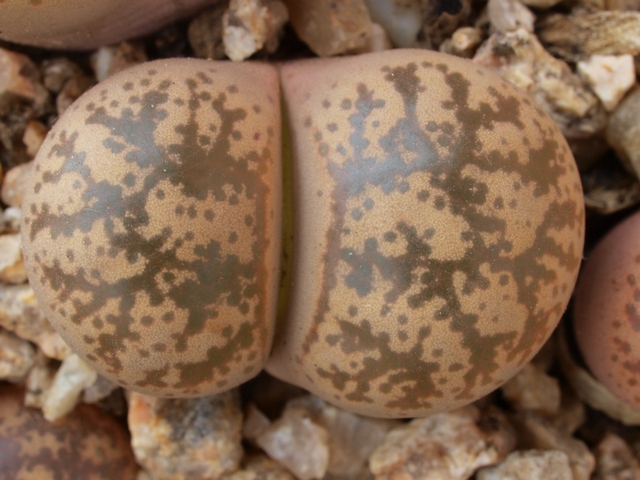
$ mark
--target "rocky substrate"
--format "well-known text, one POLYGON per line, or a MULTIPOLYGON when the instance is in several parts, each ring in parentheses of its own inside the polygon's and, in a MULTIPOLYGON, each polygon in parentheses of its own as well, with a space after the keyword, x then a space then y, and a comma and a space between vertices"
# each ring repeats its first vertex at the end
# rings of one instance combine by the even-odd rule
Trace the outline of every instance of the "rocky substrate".
MULTIPOLYGON (((608 230, 638 209, 640 199, 640 91, 636 77, 640 58, 640 3, 636 0, 493 0, 427 1, 232 0, 165 28, 154 35, 85 53, 50 51, 0 42, 0 163, 2 170, 0 241, 0 411, 14 384, 23 388, 25 405, 52 423, 73 414, 79 403, 97 405, 93 415, 104 415, 129 428, 131 450, 139 467, 138 479, 392 479, 640 479, 640 427, 640 414, 614 398, 582 367, 567 319, 536 357, 498 391, 464 408, 419 419, 392 420, 372 419, 343 411, 304 391, 263 374, 239 388, 213 397, 193 399, 159 399, 121 389, 92 370, 67 347, 45 318, 28 283, 21 252, 20 209, 25 180, 31 175, 31 161, 56 119, 89 87, 123 69, 150 59, 186 56, 242 61, 248 58, 275 61, 315 56, 349 55, 398 47, 429 48, 464 57, 492 69, 528 93, 554 119, 571 146, 582 174, 587 214, 586 255, 608 230)), ((112 447, 129 449, 128 443, 112 447)))

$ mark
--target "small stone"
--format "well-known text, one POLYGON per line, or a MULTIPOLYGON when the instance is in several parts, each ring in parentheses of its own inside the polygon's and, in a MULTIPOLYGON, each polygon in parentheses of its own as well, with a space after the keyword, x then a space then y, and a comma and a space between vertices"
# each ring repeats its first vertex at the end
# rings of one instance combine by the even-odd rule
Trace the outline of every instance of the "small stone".
POLYGON ((138 463, 151 473, 155 480, 195 480, 217 478, 238 469, 243 452, 241 442, 242 415, 238 391, 234 389, 217 395, 191 399, 163 399, 132 392, 129 398, 128 422, 132 437, 131 443, 138 463))
POLYGON ((570 15, 558 14, 552 14, 542 19, 536 25, 536 30, 541 41, 550 53, 558 56, 568 61, 575 62, 587 59, 593 55, 637 55, 640 51, 640 11, 610 11, 604 10, 596 11, 585 8, 575 8, 570 15))
POLYGON ((288 11, 284 4, 278 0, 231 0, 228 9, 224 14, 222 20, 223 27, 222 36, 226 55, 233 61, 241 61, 249 57, 264 47, 268 53, 277 50, 281 30, 288 19, 288 11))
POLYGON ((79 402, 82 391, 93 384, 97 378, 97 373, 93 370, 75 354, 70 354, 62 363, 55 375, 52 383, 46 395, 42 409, 44 417, 50 421, 54 421, 65 416, 72 411, 79 402))
POLYGON ((640 178, 640 122, 637 121, 640 116, 640 88, 635 88, 619 105, 617 109, 610 116, 605 132, 607 141, 615 151, 623 164, 628 170, 640 178))
POLYGON ((415 419, 406 425, 397 428, 389 432, 383 444, 376 449, 370 458, 370 468, 377 480, 413 479, 430 480, 463 480, 467 479, 480 467, 498 463, 508 454, 509 442, 494 441, 494 432, 487 432, 479 428, 480 412, 475 406, 471 405, 450 412, 434 414, 424 418, 415 419))
POLYGON ((472 0, 458 0, 454 1, 444 0, 421 0, 421 4, 423 15, 423 19, 421 31, 418 36, 417 45, 422 48, 433 49, 437 50, 442 43, 452 35, 454 31, 463 26, 471 24, 471 15, 474 10, 472 7, 472 0))
POLYGON ((120 386, 100 375, 98 375, 94 383, 85 388, 82 394, 82 402, 90 404, 97 403, 111 395, 120 386))
POLYGON ((354 49, 352 53, 356 54, 376 52, 388 50, 393 47, 387 33, 382 26, 374 22, 371 28, 371 34, 364 48, 354 49))
POLYGON ((625 168, 612 154, 598 163, 581 176, 584 192, 585 206, 590 210, 606 216, 640 203, 640 181, 634 172, 629 172, 630 168, 625 168))
POLYGON ((36 120, 31 120, 26 125, 22 140, 26 147, 26 151, 30 158, 34 158, 45 138, 48 132, 48 128, 42 123, 36 120))
POLYGON ((24 403, 27 407, 42 409, 47 394, 53 382, 57 368, 52 364, 54 363, 39 350, 36 355, 36 359, 34 365, 30 370, 26 379, 25 384, 26 389, 24 403))
POLYGON ((44 87, 39 81, 39 73, 37 68, 28 57, 2 48, 0 48, 0 115, 14 96, 25 99, 31 103, 37 108, 42 108, 48 99, 48 93, 44 87))
POLYGON ((527 450, 513 452, 501 463, 494 467, 486 467, 479 470, 476 476, 476 480, 573 480, 573 476, 567 455, 563 451, 553 450, 542 451, 540 450, 527 450))
POLYGON ((454 32, 451 38, 445 40, 440 46, 439 51, 464 58, 472 58, 481 42, 483 37, 482 31, 478 28, 472 27, 461 27, 454 32))
POLYGON ((422 26, 422 14, 419 0, 365 0, 372 20, 383 27, 394 46, 400 48, 409 48, 415 45, 417 35, 422 26))
POLYGON ((559 413, 561 400, 560 389, 559 383, 557 379, 548 375, 542 370, 529 362, 519 373, 501 387, 502 393, 516 411, 531 410, 536 411, 550 417, 559 413))
POLYGON ((51 59, 46 59, 42 62, 43 82, 44 86, 50 91, 55 94, 59 93, 67 82, 69 80, 75 76, 83 74, 82 69, 76 64, 66 57, 56 57, 51 59))
POLYGON ((383 441, 390 430, 401 425, 401 422, 396 420, 378 419, 366 417, 342 410, 313 395, 308 395, 291 400, 285 408, 297 408, 304 409, 315 423, 325 428, 329 437, 329 461, 327 472, 338 477, 361 478, 367 471, 366 463, 372 453, 383 441))
POLYGON ((71 350, 49 323, 39 305, 32 289, 27 283, 23 285, 0 285, 0 326, 14 333, 23 339, 31 341, 38 345, 46 356, 53 359, 62 360, 71 354, 71 350))
POLYGON ((242 469, 230 475, 222 477, 225 480, 295 480, 294 476, 276 462, 265 455, 261 454, 255 454, 250 456, 243 461, 242 469))
POLYGON ((577 66, 577 70, 580 75, 591 87, 593 91, 601 101, 608 112, 613 111, 617 106, 628 90, 634 85, 636 77, 634 60, 632 55, 594 55, 585 61, 578 62, 577 66))
POLYGON ((365 47, 368 39, 371 34, 372 22, 367 8, 363 0, 345 0, 338 2, 331 0, 285 0, 289 13, 291 23, 299 38, 303 41, 319 56, 326 57, 337 55, 353 50, 365 47))
POLYGON ((593 452, 596 459, 596 471, 593 480, 636 480, 640 479, 640 463, 634 455, 630 446, 620 437, 608 431, 602 440, 596 447, 593 452))
POLYGON ((583 402, 580 400, 569 386, 564 385, 562 389, 560 410, 557 415, 551 418, 551 422, 557 429, 570 435, 574 435, 572 434, 586 422, 586 408, 583 402))
POLYGON ((524 29, 529 32, 533 32, 535 17, 531 11, 519 0, 489 0, 487 7, 487 12, 491 25, 492 30, 504 32, 514 31, 520 28, 524 29))
POLYGON ((287 408, 281 417, 270 425, 257 437, 256 442, 271 458, 293 473, 299 480, 323 479, 329 464, 329 453, 328 434, 325 428, 313 422, 308 412, 303 408, 287 408))
POLYGON ((0 329, 0 379, 12 382, 20 382, 24 379, 35 362, 36 352, 30 343, 3 329, 0 329))
POLYGON ((255 443, 260 434, 269 426, 271 422, 268 417, 257 408, 254 403, 249 403, 245 409, 244 419, 242 433, 243 438, 255 443))
POLYGON ((20 233, 7 234, 0 235, 0 281, 12 284, 21 284, 27 282, 27 274, 23 259, 21 244, 21 237, 20 233))
POLYGON ((14 207, 21 207, 24 190, 32 174, 32 162, 28 162, 14 167, 7 171, 4 178, 0 195, 2 200, 6 205, 14 207))
POLYGON ((223 59, 225 56, 225 50, 222 38, 223 25, 222 18, 227 9, 228 5, 224 2, 218 2, 209 9, 194 18, 190 23, 188 29, 188 41, 196 57, 208 59, 223 59))
POLYGON ((600 132, 605 126, 607 119, 606 113, 600 102, 578 75, 574 74, 566 63, 551 56, 542 46, 535 36, 522 28, 509 33, 496 32, 481 46, 472 61, 494 70, 507 80, 532 96, 535 100, 553 119, 567 138, 585 138, 600 132))
POLYGON ((20 231, 21 215, 21 211, 19 207, 9 207, 0 213, 0 234, 9 233, 16 233, 20 231))
POLYGON ((91 65, 97 81, 99 82, 104 80, 110 76, 132 66, 147 62, 147 57, 143 45, 135 42, 122 42, 116 46, 104 46, 99 48, 91 57, 91 65))
POLYGON ((94 80, 87 76, 83 75, 79 75, 73 77, 67 81, 59 93, 56 98, 56 109, 59 116, 61 116, 71 105, 78 98, 94 84, 94 80))
POLYGON ((537 413, 529 411, 519 413, 511 417, 511 421, 518 433, 519 443, 519 448, 547 450, 561 450, 568 456, 574 480, 589 480, 595 466, 595 459, 587 447, 583 442, 556 428, 548 419, 537 413))

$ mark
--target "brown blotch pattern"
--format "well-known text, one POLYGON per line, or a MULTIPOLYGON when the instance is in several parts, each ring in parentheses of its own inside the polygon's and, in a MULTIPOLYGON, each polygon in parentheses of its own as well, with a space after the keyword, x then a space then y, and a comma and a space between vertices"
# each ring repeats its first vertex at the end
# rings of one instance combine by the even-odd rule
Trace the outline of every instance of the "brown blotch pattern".
POLYGON ((260 371, 270 348, 277 291, 280 248, 280 151, 279 122, 277 77, 274 68, 264 65, 223 67, 209 61, 175 60, 144 65, 111 78, 76 102, 52 130, 36 159, 35 178, 23 204, 24 249, 30 280, 50 320, 69 344, 102 373, 130 389, 165 396, 195 396, 209 394, 240 384, 260 371))
POLYGON ((574 160, 563 138, 551 120, 526 103, 526 97, 488 72, 479 75, 474 64, 431 52, 397 51, 321 62, 296 63, 283 68, 282 75, 292 134, 296 231, 289 314, 277 334, 269 372, 304 387, 349 410, 376 416, 409 417, 452 408, 472 401, 502 384, 535 354, 554 329, 567 304, 580 265, 584 225, 581 186, 574 160), (328 193, 321 197, 307 194, 321 189, 328 193), (340 78, 336 90, 329 88, 334 78, 340 78))
POLYGON ((84 404, 78 405, 71 414, 53 423, 46 420, 40 411, 23 406, 24 391, 17 387, 4 385, 0 389, 0 480, 38 480, 43 479, 68 480, 85 479, 89 480, 112 479, 132 480, 136 478, 138 469, 130 444, 129 434, 121 423, 99 408, 84 404))

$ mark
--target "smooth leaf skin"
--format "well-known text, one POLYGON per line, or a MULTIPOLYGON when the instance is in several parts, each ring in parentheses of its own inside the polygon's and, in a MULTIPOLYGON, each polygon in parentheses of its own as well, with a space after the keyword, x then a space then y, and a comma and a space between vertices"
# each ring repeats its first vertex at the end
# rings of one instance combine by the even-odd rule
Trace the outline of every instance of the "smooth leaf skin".
POLYGON ((35 160, 34 174, 23 199, 23 247, 29 279, 48 319, 70 346, 99 373, 129 389, 163 397, 192 397, 209 395, 235 387, 259 373, 266 362, 273 335, 280 275, 282 182, 279 84, 276 68, 265 64, 235 64, 192 59, 170 59, 146 63, 126 70, 102 82, 75 102, 49 133, 35 160))
POLYGON ((303 387, 346 410, 377 417, 414 417, 462 406, 490 392, 514 375, 536 353, 555 328, 568 303, 580 265, 584 236, 584 212, 580 179, 571 152, 552 120, 530 99, 495 74, 465 60, 425 50, 396 50, 336 59, 302 61, 284 65, 280 70, 291 138, 294 230, 287 313, 279 325, 267 370, 277 377, 303 387))

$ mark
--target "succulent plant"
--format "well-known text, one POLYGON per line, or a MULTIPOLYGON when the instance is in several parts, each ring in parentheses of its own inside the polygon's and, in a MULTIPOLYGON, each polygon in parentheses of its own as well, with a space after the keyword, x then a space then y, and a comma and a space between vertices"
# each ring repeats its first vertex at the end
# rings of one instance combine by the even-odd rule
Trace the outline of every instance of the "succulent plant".
POLYGON ((580 264, 584 232, 584 215, 580 180, 569 148, 555 125, 531 100, 494 74, 467 61, 428 51, 398 50, 341 59, 300 61, 279 68, 287 121, 281 133, 278 75, 274 67, 258 64, 237 65, 190 59, 156 61, 126 70, 91 89, 55 125, 36 158, 34 180, 23 202, 24 253, 30 279, 49 319, 75 350, 103 374, 128 388, 163 396, 198 396, 228 389, 253 376, 265 365, 276 329, 268 371, 349 410, 377 417, 419 416, 469 403, 505 382, 534 355, 555 328, 569 300, 580 264), (282 225, 284 229, 283 282, 276 316, 282 225))

